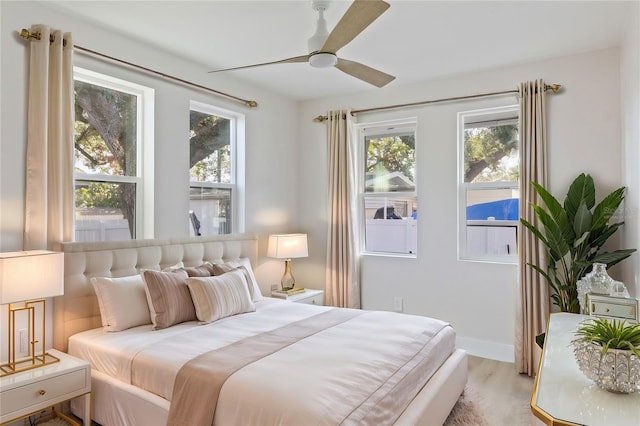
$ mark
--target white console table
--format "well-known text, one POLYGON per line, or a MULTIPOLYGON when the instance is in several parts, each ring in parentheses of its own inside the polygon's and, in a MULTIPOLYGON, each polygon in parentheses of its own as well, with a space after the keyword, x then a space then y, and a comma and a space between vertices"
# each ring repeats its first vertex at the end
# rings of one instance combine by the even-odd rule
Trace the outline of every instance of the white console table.
POLYGON ((599 388, 578 369, 570 342, 575 338, 574 333, 582 320, 589 318, 588 316, 564 313, 557 313, 550 316, 546 337, 538 374, 535 381, 531 401, 532 413, 548 425, 623 426, 627 425, 638 426, 640 422, 640 392, 629 394, 615 394, 599 388))

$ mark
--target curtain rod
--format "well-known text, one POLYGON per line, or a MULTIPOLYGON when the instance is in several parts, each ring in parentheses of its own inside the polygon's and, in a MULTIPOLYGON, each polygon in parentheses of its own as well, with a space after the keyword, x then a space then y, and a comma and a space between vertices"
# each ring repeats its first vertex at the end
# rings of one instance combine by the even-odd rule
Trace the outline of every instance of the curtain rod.
MULTIPOLYGON (((462 96, 439 99, 400 104, 356 110, 352 110, 350 115, 355 115, 359 113, 363 113, 386 110, 424 105, 438 103, 477 98, 503 95, 505 94, 518 93, 518 90, 507 90, 503 91, 462 96)), ((545 91, 550 90, 554 93, 556 93, 563 87, 558 84, 552 84, 550 85, 545 85, 545 91)), ((327 120, 327 115, 319 115, 312 120, 315 122, 321 123, 327 120)))
MULTIPOLYGON (((258 106, 257 102, 253 100, 247 100, 222 92, 173 76, 148 68, 103 54, 77 45, 73 45, 74 50, 89 56, 102 60, 126 66, 132 69, 143 71, 143 72, 169 80, 184 86, 196 88, 243 104, 248 107, 253 108, 258 106)), ((25 28, 20 31, 20 36, 27 40, 33 38, 40 40, 42 35, 38 32, 31 32, 25 28)), ((50 34, 50 43, 54 41, 54 36, 50 34)), ((62 44, 66 44, 65 40, 62 44)))

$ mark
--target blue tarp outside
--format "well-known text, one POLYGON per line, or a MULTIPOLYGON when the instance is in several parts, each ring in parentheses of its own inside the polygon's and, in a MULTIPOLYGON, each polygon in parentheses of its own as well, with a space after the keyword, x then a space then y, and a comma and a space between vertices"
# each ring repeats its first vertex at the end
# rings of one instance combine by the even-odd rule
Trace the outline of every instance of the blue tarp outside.
POLYGON ((488 217, 493 217, 497 220, 519 220, 519 199, 506 199, 497 201, 477 204, 473 205, 467 207, 467 220, 487 220, 488 217))

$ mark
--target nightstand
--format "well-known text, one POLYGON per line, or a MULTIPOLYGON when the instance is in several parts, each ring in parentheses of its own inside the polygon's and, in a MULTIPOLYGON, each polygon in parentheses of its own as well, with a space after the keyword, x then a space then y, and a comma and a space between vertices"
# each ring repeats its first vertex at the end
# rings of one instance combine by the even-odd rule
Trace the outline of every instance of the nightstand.
POLYGON ((84 426, 91 426, 90 408, 91 376, 89 363, 53 349, 48 352, 59 358, 60 362, 5 376, 0 378, 0 423, 4 423, 25 417, 60 403, 82 396, 84 400, 85 410, 84 426))
POLYGON ((292 295, 283 300, 299 303, 311 304, 322 305, 324 304, 324 291, 320 290, 310 289, 306 289, 304 292, 292 295))

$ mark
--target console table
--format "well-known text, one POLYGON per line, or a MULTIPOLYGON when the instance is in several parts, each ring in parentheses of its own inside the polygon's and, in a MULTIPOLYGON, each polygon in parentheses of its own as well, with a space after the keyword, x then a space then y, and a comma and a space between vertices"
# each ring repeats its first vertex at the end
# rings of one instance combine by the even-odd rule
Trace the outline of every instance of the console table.
POLYGON ((534 415, 548 425, 622 426, 627 425, 638 426, 640 419, 640 392, 629 394, 615 394, 599 388, 578 369, 570 342, 575 338, 574 333, 582 320, 589 318, 589 316, 565 313, 555 313, 550 316, 538 374, 534 383, 531 401, 531 408, 534 415))

